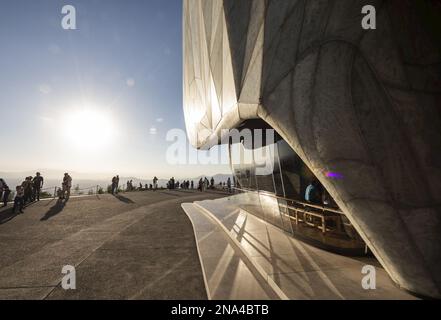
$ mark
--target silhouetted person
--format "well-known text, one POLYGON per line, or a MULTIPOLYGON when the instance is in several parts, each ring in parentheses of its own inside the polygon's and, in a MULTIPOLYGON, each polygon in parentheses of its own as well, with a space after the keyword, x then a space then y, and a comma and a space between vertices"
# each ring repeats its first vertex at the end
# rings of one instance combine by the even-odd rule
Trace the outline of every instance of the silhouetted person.
POLYGON ((32 178, 33 177, 26 177, 21 186, 22 186, 24 195, 23 196, 23 200, 24 204, 31 202, 32 198, 33 189, 32 178))
POLYGON ((205 177, 203 185, 204 192, 208 189, 209 185, 209 181, 208 178, 205 177))
POLYGON ((40 193, 44 183, 44 179, 41 175, 40 172, 37 172, 35 177, 33 179, 33 200, 36 201, 34 200, 40 201, 40 193))
POLYGON ((153 179, 153 189, 156 190, 157 190, 158 186, 158 178, 155 176, 153 179))
POLYGON ((192 179, 191 184, 191 188, 193 191, 194 187, 194 182, 192 179))
POLYGON ((115 175, 112 179, 111 191, 114 196, 116 194, 116 190, 117 186, 116 179, 117 179, 115 175))
POLYGON ((214 189, 214 187, 215 181, 213 176, 210 181, 210 188, 213 189, 214 189))
POLYGON ((3 207, 6 207, 8 202, 9 196, 11 192, 8 185, 6 183, 3 179, 0 179, 0 183, 1 187, 0 192, 0 199, 2 203, 3 201, 3 207))
POLYGON ((117 175, 116 178, 116 180, 115 193, 118 194, 119 186, 119 175, 117 175))
POLYGON ((4 189, 5 182, 4 181, 1 177, 0 179, 0 198, 3 199, 2 197, 4 189))
POLYGON ((232 189, 232 187, 231 178, 229 177, 227 181, 227 188, 229 193, 231 193, 232 189))
POLYGON ((67 201, 70 197, 71 188, 72 184, 72 180, 71 176, 67 173, 65 173, 64 176, 62 186, 62 194, 61 199, 66 199, 67 201))
POLYGON ((14 204, 12 210, 12 211, 14 215, 17 209, 18 209, 20 213, 23 213, 24 201, 24 188, 21 186, 17 186, 16 189, 16 194, 14 200, 14 204))

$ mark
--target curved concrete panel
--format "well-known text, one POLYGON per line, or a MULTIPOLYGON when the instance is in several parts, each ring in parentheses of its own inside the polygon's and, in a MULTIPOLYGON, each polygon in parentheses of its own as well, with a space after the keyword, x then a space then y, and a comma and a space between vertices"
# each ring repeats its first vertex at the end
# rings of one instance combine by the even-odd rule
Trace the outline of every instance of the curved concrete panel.
POLYGON ((191 142, 200 149, 219 141, 221 129, 234 128, 247 119, 262 118, 272 126, 291 146, 325 186, 368 244, 394 281, 407 290, 431 297, 441 297, 441 107, 441 56, 423 13, 428 11, 441 17, 441 8, 432 2, 401 1, 307 0, 222 0, 184 0, 184 107, 188 132, 191 142), (362 30, 362 6, 374 5, 377 11, 377 30, 362 30), (345 178, 333 181, 325 175, 330 171, 339 173, 345 178))

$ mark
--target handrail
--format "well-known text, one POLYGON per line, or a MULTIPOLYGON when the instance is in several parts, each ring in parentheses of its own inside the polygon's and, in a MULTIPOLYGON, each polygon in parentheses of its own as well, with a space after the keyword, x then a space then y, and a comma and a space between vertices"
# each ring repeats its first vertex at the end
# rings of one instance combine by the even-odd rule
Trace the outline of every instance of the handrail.
POLYGON ((258 191, 250 189, 233 187, 233 189, 241 191, 250 192, 259 194, 263 194, 280 200, 289 201, 305 207, 309 207, 320 210, 325 211, 336 213, 341 215, 345 215, 344 214, 341 210, 337 209, 330 208, 325 206, 321 206, 304 202, 279 196, 268 192, 266 191, 258 191))

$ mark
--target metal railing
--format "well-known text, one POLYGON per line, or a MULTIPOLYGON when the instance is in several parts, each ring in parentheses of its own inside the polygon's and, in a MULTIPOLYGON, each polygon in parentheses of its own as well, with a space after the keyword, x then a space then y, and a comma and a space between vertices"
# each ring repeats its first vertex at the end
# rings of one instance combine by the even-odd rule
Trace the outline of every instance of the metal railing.
MULTIPOLYGON (((283 208, 284 213, 280 209, 280 214, 283 222, 284 217, 295 223, 295 225, 299 225, 299 223, 303 223, 312 227, 318 228, 324 234, 333 231, 341 234, 345 234, 341 227, 342 227, 341 215, 345 216, 341 210, 337 209, 305 202, 284 197, 269 192, 243 188, 233 187, 233 189, 242 192, 253 193, 270 197, 278 200, 278 204, 279 208, 283 208), (329 221, 333 221, 337 229, 331 229, 329 221), (317 224, 314 220, 321 221, 317 224), (286 204, 280 202, 282 201, 286 202, 286 204)), ((290 225, 292 231, 292 224, 291 226, 290 225)))

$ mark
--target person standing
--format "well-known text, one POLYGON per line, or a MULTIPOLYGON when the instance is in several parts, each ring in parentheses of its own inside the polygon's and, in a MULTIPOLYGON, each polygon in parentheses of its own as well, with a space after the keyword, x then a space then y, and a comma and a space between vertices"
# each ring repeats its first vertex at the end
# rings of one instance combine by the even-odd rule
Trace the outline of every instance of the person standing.
POLYGON ((153 179, 153 190, 156 191, 158 187, 158 178, 155 176, 153 179))
POLYGON ((203 185, 204 190, 203 190, 204 192, 208 189, 209 185, 209 181, 207 177, 205 177, 203 185))
POLYGON ((212 177, 210 183, 210 188, 213 189, 214 189, 214 186, 215 182, 214 177, 212 177))
POLYGON ((115 195, 116 181, 116 177, 115 175, 112 179, 111 185, 111 189, 112 195, 115 195))
POLYGON ((227 181, 227 185, 228 193, 231 193, 232 188, 230 187, 232 187, 231 178, 229 177, 227 181))
POLYGON ((23 189, 23 200, 25 206, 27 203, 32 201, 33 188, 32 183, 32 177, 26 177, 24 181, 23 181, 21 185, 23 189))
POLYGON ((34 200, 40 201, 40 193, 44 183, 44 180, 40 173, 41 172, 37 172, 35 177, 33 179, 33 200, 36 201, 34 200))
POLYGON ((3 202, 3 207, 6 207, 7 205, 10 193, 11 192, 8 186, 4 180, 0 178, 0 201, 3 202))
POLYGON ((194 187, 194 182, 192 179, 191 184, 191 188, 193 191, 194 187))
POLYGON ((4 199, 2 197, 4 189, 4 184, 5 184, 3 179, 1 177, 0 180, 0 199, 4 199))
POLYGON ((72 184, 72 180, 71 176, 67 173, 64 174, 63 183, 63 190, 61 199, 64 199, 69 200, 70 196, 70 193, 72 184))
POLYGON ((3 203, 3 207, 6 207, 9 199, 9 194, 10 196, 11 191, 6 183, 5 185, 4 183, 3 192, 3 197, 2 199, 3 203))
POLYGON ((116 178, 115 182, 116 184, 115 189, 115 193, 118 194, 119 186, 119 175, 117 175, 116 178))
POLYGON ((15 214, 17 207, 20 213, 23 213, 24 201, 24 189, 22 185, 16 187, 16 194, 14 200, 14 204, 12 210, 13 214, 15 214))

